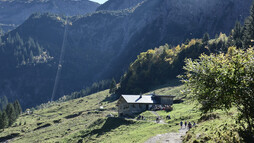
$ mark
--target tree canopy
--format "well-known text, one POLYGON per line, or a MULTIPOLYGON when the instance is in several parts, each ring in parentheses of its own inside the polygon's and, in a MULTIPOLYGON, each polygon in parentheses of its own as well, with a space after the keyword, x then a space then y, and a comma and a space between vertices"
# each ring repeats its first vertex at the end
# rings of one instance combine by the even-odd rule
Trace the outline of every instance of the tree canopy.
MULTIPOLYGON (((13 104, 11 103, 7 103, 7 105, 3 107, 2 112, 1 111, 0 109, 0 129, 3 129, 12 125, 16 120, 22 112, 22 109, 19 102, 16 100, 13 104)), ((2 98, 6 100, 7 100, 6 96, 5 98, 2 98)))
POLYGON ((222 109, 226 110, 232 107, 236 107, 239 112, 239 121, 243 129, 244 130, 253 135, 254 131, 254 90, 254 49, 250 48, 245 51, 234 47, 230 47, 227 53, 215 54, 211 54, 210 56, 202 54, 198 60, 187 59, 184 68, 186 71, 182 77, 185 84, 186 84, 191 96, 194 99, 198 101, 201 106, 200 110, 204 113, 218 109, 222 109))

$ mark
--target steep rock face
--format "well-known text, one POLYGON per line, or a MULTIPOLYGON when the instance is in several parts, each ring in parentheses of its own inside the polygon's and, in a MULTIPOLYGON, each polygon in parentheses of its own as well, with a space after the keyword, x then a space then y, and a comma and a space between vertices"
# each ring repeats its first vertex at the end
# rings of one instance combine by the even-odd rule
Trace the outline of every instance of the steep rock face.
MULTIPOLYGON (((127 68, 131 61, 135 60, 136 56, 141 52, 162 45, 166 43, 175 45, 184 41, 188 38, 199 38, 206 32, 213 36, 219 32, 229 33, 233 27, 236 20, 243 22, 244 18, 249 14, 249 8, 252 0, 238 1, 240 0, 230 0, 226 1, 216 0, 147 0, 132 8, 119 11, 99 11, 79 17, 74 17, 68 18, 67 36, 65 46, 65 53, 62 66, 61 64, 62 71, 57 90, 57 94, 55 99, 71 92, 85 87, 94 81, 105 79, 119 78, 127 68)), ((57 68, 59 68, 58 61, 60 56, 63 39, 66 18, 55 15, 41 14, 34 14, 18 28, 8 33, 14 37, 17 33, 25 40, 32 37, 53 59, 45 63, 33 64, 22 66, 15 65, 15 62, 10 63, 10 56, 2 56, 7 65, 12 65, 12 72, 7 71, 2 68, 0 72, 6 75, 0 82, 2 95, 6 95, 11 99, 19 98, 26 107, 32 106, 50 99, 52 92, 57 68)), ((4 36, 3 41, 8 41, 8 34, 4 36)), ((4 43, 0 48, 5 48, 4 43)), ((12 60, 17 59, 13 56, 12 60)), ((3 55, 7 54, 3 51, 3 55)))
POLYGON ((0 0, 0 27, 1 27, 6 31, 12 29, 16 27, 22 23, 32 14, 37 12, 42 13, 48 12, 56 14, 60 14, 72 16, 75 15, 82 15, 87 13, 94 12, 99 5, 98 3, 92 2, 88 0, 0 0))
POLYGON ((117 10, 121 10, 129 8, 131 8, 144 1, 146 0, 109 0, 102 5, 97 8, 97 11, 106 10, 113 11, 117 10))

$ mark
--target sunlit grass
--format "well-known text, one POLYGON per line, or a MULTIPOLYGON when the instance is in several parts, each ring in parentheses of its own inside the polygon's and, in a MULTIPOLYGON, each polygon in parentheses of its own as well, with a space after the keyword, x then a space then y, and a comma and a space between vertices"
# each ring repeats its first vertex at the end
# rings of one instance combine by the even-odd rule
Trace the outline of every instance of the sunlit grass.
MULTIPOLYGON (((197 126, 189 131, 185 139, 186 142, 201 141, 216 142, 225 139, 231 139, 230 134, 236 136, 236 132, 234 131, 235 125, 235 120, 231 118, 236 116, 237 112, 235 108, 227 112, 219 110, 209 114, 214 114, 220 118, 210 119, 206 119, 200 120, 201 116, 201 113, 192 101, 191 103, 188 99, 182 103, 173 105, 173 111, 169 112, 164 111, 156 111, 166 124, 163 123, 159 124, 155 123, 156 116, 150 111, 146 111, 140 114, 146 119, 144 120, 113 118, 105 117, 109 114, 117 115, 116 101, 112 102, 105 100, 109 95, 107 90, 106 90, 89 96, 61 103, 55 103, 50 107, 34 111, 33 115, 22 115, 13 126, 0 133, 0 138, 15 133, 20 133, 19 137, 15 138, 12 142, 77 142, 82 140, 84 142, 103 142, 107 143, 120 141, 124 143, 134 142, 141 143, 156 135, 171 132, 177 132, 180 128, 179 123, 182 121, 187 121, 196 122, 197 126), (46 124, 50 124, 50 126, 36 130, 35 129, 46 124), (67 118, 66 117, 72 115, 78 115, 77 117, 67 118), (171 119, 166 119, 166 115, 170 115, 171 119), (228 132, 228 130, 232 130, 233 132, 228 132), (212 141, 209 137, 214 138, 212 141), (103 109, 99 108, 103 105, 103 109), (224 129, 226 125, 227 130, 224 129)), ((180 92, 183 88, 183 86, 177 86, 175 87, 166 87, 156 90, 156 94, 171 95, 176 95, 178 99, 181 97, 180 92)))

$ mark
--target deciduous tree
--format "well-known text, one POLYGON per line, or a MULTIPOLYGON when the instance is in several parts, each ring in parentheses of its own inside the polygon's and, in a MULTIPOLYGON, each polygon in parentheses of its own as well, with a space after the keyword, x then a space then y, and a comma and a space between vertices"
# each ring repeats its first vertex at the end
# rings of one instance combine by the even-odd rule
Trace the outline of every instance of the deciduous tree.
POLYGON ((253 139, 254 127, 254 73, 254 52, 253 47, 245 51, 232 47, 228 49, 227 54, 217 54, 219 55, 212 54, 209 56, 202 54, 198 60, 194 60, 190 59, 186 60, 186 64, 184 68, 186 71, 182 77, 184 82, 187 86, 190 92, 191 97, 199 102, 201 106, 200 110, 204 113, 218 109, 222 109, 227 110, 234 106, 238 108, 239 114, 239 122, 241 126, 244 131, 249 134, 248 138, 249 137, 253 139))

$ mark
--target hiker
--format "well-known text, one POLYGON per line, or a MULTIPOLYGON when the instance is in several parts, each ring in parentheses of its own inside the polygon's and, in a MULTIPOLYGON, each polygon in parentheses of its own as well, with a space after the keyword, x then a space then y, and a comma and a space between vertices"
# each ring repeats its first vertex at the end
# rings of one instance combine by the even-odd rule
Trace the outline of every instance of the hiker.
POLYGON ((188 128, 191 129, 192 127, 192 125, 190 121, 188 124, 188 128))
POLYGON ((187 126, 187 121, 185 121, 185 124, 184 122, 185 125, 185 129, 187 126))
POLYGON ((166 119, 167 117, 167 119, 171 119, 170 115, 171 114, 167 115, 166 119))
POLYGON ((159 117, 157 117, 156 120, 157 123, 161 122, 160 121, 159 117))
POLYGON ((180 124, 182 130, 182 128, 183 122, 181 120, 180 124))
POLYGON ((194 122, 193 125, 193 127, 197 124, 194 122))

